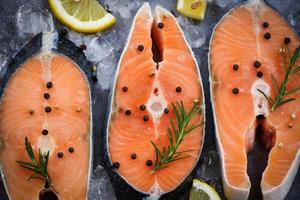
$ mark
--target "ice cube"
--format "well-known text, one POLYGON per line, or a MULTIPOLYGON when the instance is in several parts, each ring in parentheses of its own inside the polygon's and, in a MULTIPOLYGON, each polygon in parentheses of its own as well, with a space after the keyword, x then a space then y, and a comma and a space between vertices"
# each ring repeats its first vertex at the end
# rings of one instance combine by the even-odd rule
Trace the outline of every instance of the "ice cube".
POLYGON ((116 200, 114 188, 113 188, 111 182, 110 184, 109 178, 103 167, 100 165, 98 165, 96 169, 94 171, 89 183, 89 195, 88 193, 89 198, 87 199, 98 200, 116 200))
POLYGON ((216 4, 217 5, 222 8, 226 7, 230 7, 236 4, 241 2, 243 0, 214 0, 214 1, 216 4))
POLYGON ((84 43, 84 37, 86 36, 80 33, 78 33, 74 31, 70 30, 68 33, 68 39, 70 40, 78 46, 79 46, 84 43))
POLYGON ((206 39, 206 35, 204 31, 195 26, 190 26, 185 30, 185 34, 189 43, 192 48, 198 48, 202 46, 205 43, 206 39))
POLYGON ((120 16, 122 19, 127 19, 125 20, 130 19, 131 15, 131 12, 127 5, 122 5, 124 6, 119 7, 118 11, 120 16))
POLYGON ((110 42, 100 36, 101 37, 95 36, 88 36, 84 38, 84 41, 87 47, 85 53, 88 60, 93 62, 97 62, 101 61, 107 57, 114 51, 114 47, 110 44, 110 42))
POLYGON ((102 61, 98 63, 97 70, 98 83, 99 83, 102 89, 108 89, 111 85, 116 68, 117 64, 117 61, 115 56, 109 56, 109 57, 102 61))
POLYGON ((16 21, 18 32, 20 36, 24 36, 24 34, 36 34, 40 32, 54 31, 54 27, 52 15, 48 12, 46 12, 39 8, 31 5, 26 4, 26 5, 21 6, 17 12, 16 19, 16 21))

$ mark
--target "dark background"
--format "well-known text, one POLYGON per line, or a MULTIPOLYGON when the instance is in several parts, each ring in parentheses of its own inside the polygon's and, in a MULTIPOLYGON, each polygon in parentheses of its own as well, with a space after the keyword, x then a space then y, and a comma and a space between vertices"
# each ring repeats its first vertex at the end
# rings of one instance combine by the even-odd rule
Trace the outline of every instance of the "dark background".
MULTIPOLYGON (((221 196, 223 194, 222 189, 220 173, 219 160, 215 144, 215 130, 213 121, 209 90, 207 54, 210 36, 214 26, 227 11, 234 6, 233 4, 226 8, 221 8, 214 4, 209 4, 206 14, 206 18, 202 23, 206 24, 209 28, 208 32, 208 36, 204 45, 200 48, 194 50, 196 56, 199 64, 204 86, 206 105, 206 134, 204 148, 200 160, 200 166, 196 176, 203 179, 216 187, 221 196)), ((19 42, 15 21, 15 14, 20 6, 26 4, 32 4, 37 5, 45 9, 49 9, 46 0, 0 0, 0 54, 11 57, 22 44, 24 41, 19 42)), ((94 168, 101 163, 101 149, 99 145, 101 137, 104 135, 107 112, 109 105, 108 98, 109 100, 110 89, 102 89, 101 86, 96 84, 95 87, 95 101, 97 105, 94 116, 100 124, 95 124, 94 137, 94 161, 93 166, 94 168)), ((266 2, 273 7, 289 21, 293 24, 296 31, 299 35, 300 29, 300 0, 267 0, 266 2), (290 21, 293 16, 294 21, 290 21)), ((290 190, 285 200, 300 200, 300 173, 299 171, 290 190)), ((250 196, 250 200, 260 200, 259 190, 254 188, 250 196)), ((0 182, 0 200, 6 200, 7 198, 2 182, 0 182)), ((251 161, 254 162, 264 156, 263 154, 256 155, 256 160, 255 159, 255 152, 251 161)), ((59 22, 54 19, 56 29, 60 30, 62 26, 59 22)), ((176 0, 171 0, 174 2, 174 7, 173 11, 177 16, 178 14, 175 10, 176 0)), ((121 51, 116 52, 116 57, 119 58, 121 51)), ((151 4, 156 4, 158 0, 150 1, 151 4)), ((250 170, 254 169, 256 167, 249 167, 250 170)), ((125 46, 125 41, 121 41, 125 46)), ((122 25, 118 24, 115 28, 122 25)), ((133 17, 131 16, 130 23, 133 17)))

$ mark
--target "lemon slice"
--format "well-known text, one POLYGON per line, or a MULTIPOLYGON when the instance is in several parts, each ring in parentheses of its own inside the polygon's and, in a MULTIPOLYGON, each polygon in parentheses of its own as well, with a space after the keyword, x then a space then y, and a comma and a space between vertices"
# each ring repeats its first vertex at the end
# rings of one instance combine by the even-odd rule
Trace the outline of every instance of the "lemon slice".
POLYGON ((206 0, 178 0, 177 5, 177 10, 182 14, 190 18, 198 20, 203 20, 204 18, 206 7, 207 5, 206 0))
POLYGON ((113 25, 116 21, 115 17, 109 13, 101 6, 97 0, 48 0, 51 9, 54 15, 64 24, 74 30, 78 32, 87 33, 93 33, 101 31, 113 25))
POLYGON ((221 200, 218 194, 212 187, 205 183, 199 180, 195 179, 193 181, 193 185, 191 190, 189 200, 221 200))

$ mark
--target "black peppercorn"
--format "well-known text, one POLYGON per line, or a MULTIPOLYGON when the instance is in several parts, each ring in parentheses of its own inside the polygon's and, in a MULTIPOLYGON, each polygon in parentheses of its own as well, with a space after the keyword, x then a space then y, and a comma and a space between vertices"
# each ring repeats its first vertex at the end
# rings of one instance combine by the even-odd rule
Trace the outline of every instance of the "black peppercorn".
POLYGON ((264 34, 264 38, 268 40, 271 38, 271 34, 268 32, 264 34))
POLYGON ((161 22, 158 23, 158 28, 162 29, 164 26, 165 25, 161 22))
POLYGON ((46 129, 42 130, 42 134, 45 135, 49 134, 48 133, 48 131, 49 130, 46 129))
POLYGON ((127 92, 128 91, 128 87, 124 86, 122 89, 123 92, 127 92))
POLYGON ((137 158, 137 155, 134 153, 131 154, 131 159, 133 160, 137 158))
POLYGON ((138 45, 138 49, 139 51, 143 51, 144 50, 144 46, 142 45, 138 45))
POLYGON ((49 99, 50 98, 50 94, 48 93, 44 93, 44 95, 43 95, 45 99, 49 99))
POLYGON ((236 72, 239 68, 239 65, 238 64, 234 64, 233 67, 233 68, 236 72))
POLYGON ((131 110, 126 110, 125 113, 127 115, 131 115, 131 110))
POLYGON ((53 111, 52 110, 50 106, 46 106, 45 108, 45 112, 49 113, 49 112, 53 111))
POLYGON ((144 115, 143 118, 144 121, 148 121, 149 119, 150 118, 146 115, 144 115))
POLYGON ((151 160, 147 160, 146 163, 147 166, 152 166, 153 162, 151 160))
POLYGON ((291 42, 291 38, 287 37, 284 38, 284 43, 287 44, 289 44, 291 42))
POLYGON ((58 158, 62 158, 63 156, 63 152, 58 152, 57 154, 58 158))
POLYGON ((263 72, 262 71, 258 71, 257 73, 257 77, 259 77, 259 78, 263 77, 263 72))
POLYGON ((75 151, 73 147, 71 147, 67 150, 71 153, 75 153, 73 152, 75 151))
POLYGON ((164 113, 168 114, 169 113, 169 109, 167 108, 165 108, 164 111, 164 113))
POLYGON ((233 94, 238 94, 239 93, 239 89, 237 88, 233 88, 232 90, 233 94))
POLYGON ((81 44, 80 47, 81 50, 86 50, 87 48, 88 47, 84 44, 81 44))
POLYGON ((140 110, 142 110, 142 111, 146 109, 146 105, 142 104, 141 106, 140 104, 140 110))
POLYGON ((118 169, 120 167, 120 163, 118 162, 114 162, 112 166, 113 168, 118 169))
POLYGON ((264 22, 263 24, 263 28, 268 28, 269 27, 269 23, 268 22, 264 22))
POLYGON ((47 82, 46 85, 46 87, 50 89, 51 88, 53 87, 53 83, 51 82, 47 82))
POLYGON ((255 68, 259 68, 261 65, 261 64, 259 61, 255 61, 253 65, 254 65, 255 68))
POLYGON ((181 87, 176 87, 176 92, 179 93, 182 91, 181 87))

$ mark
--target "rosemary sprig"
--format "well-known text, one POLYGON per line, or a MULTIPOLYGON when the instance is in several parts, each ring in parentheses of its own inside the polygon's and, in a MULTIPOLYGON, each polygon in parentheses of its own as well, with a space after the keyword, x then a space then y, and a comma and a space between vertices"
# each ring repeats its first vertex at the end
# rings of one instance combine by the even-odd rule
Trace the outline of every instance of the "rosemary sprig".
POLYGON ((58 193, 52 185, 52 183, 49 175, 47 170, 47 166, 49 158, 49 151, 46 153, 42 153, 40 149, 39 148, 38 162, 36 159, 30 142, 26 136, 25 139, 25 147, 28 155, 31 161, 28 162, 24 161, 16 161, 18 165, 33 172, 28 178, 27 181, 29 181, 32 179, 39 179, 44 181, 46 186, 53 189, 57 194, 59 194, 58 193))
POLYGON ((200 112, 200 109, 197 103, 194 103, 193 107, 188 111, 185 108, 182 102, 171 103, 176 117, 177 126, 176 128, 172 118, 170 121, 172 127, 167 129, 168 133, 169 144, 167 148, 165 146, 161 151, 159 148, 152 140, 151 142, 154 148, 156 157, 155 158, 154 168, 150 173, 154 173, 159 170, 168 166, 169 163, 186 158, 191 156, 186 153, 193 151, 192 149, 183 151, 177 151, 180 145, 183 141, 186 135, 199 126, 203 125, 203 122, 193 125, 189 127, 189 124, 194 114, 200 112))
POLYGON ((271 74, 272 81, 275 87, 276 93, 276 95, 274 99, 266 94, 261 90, 257 89, 267 100, 271 108, 271 111, 273 111, 279 107, 289 102, 296 100, 295 98, 285 98, 286 96, 297 92, 300 91, 300 87, 295 88, 291 90, 287 91, 287 84, 289 79, 291 75, 296 73, 300 71, 300 66, 295 67, 297 59, 299 58, 300 48, 300 46, 297 47, 293 55, 290 54, 290 50, 287 44, 286 45, 286 49, 282 47, 280 51, 283 58, 285 74, 284 79, 279 86, 274 76, 271 74), (287 48, 288 55, 287 55, 289 59, 287 64, 286 57, 286 50, 287 48))

